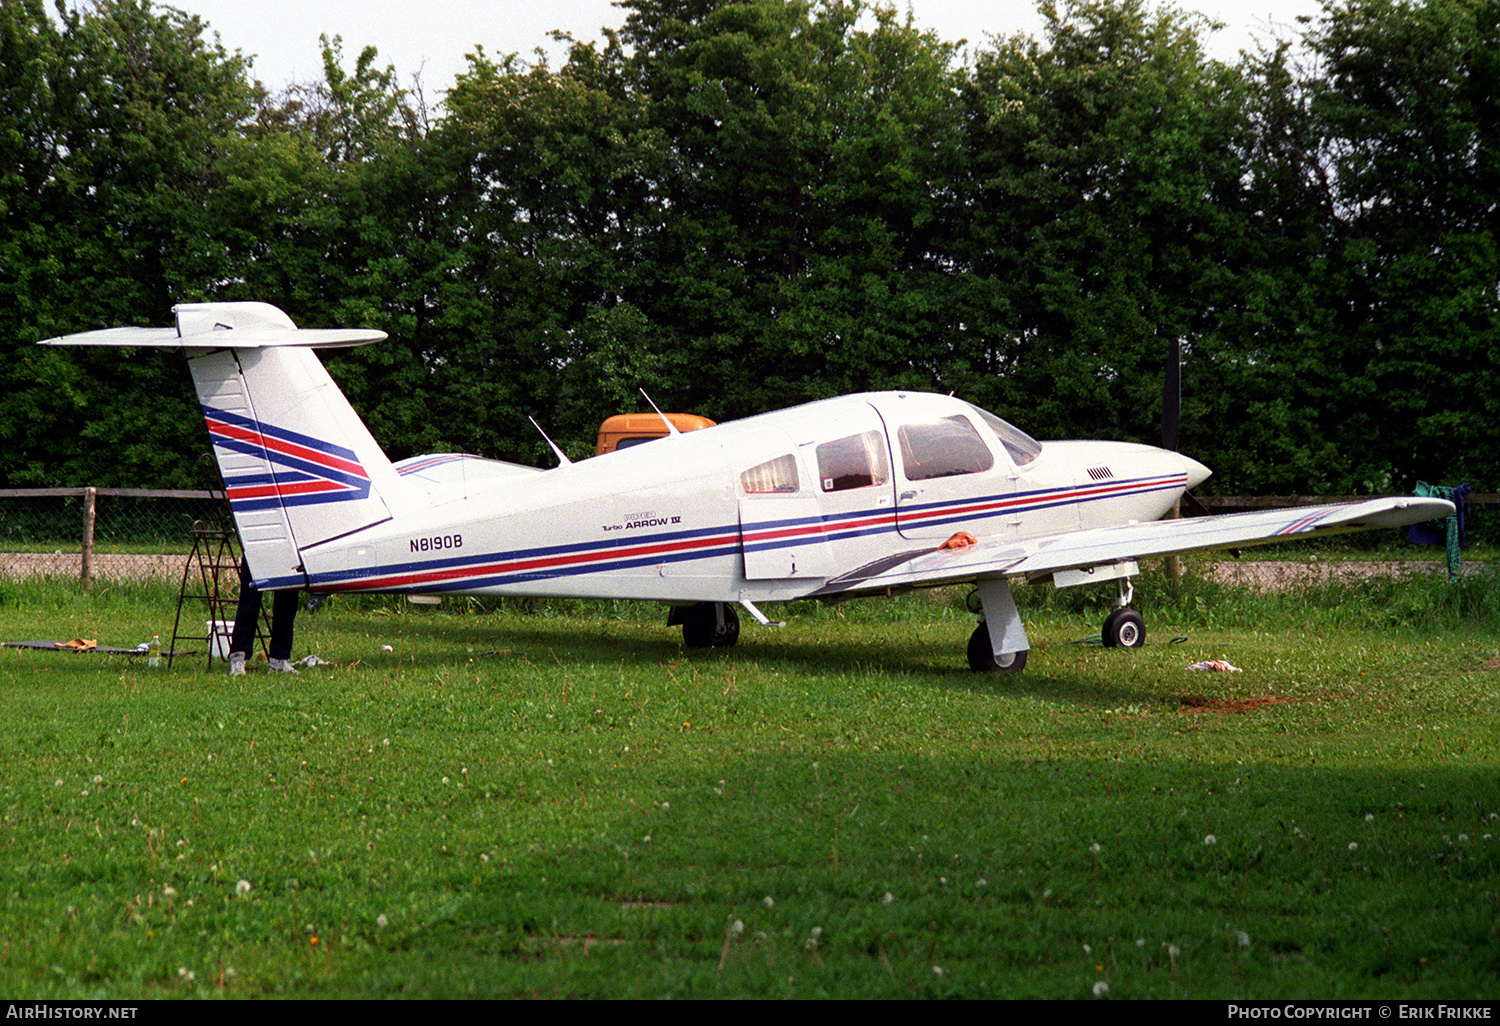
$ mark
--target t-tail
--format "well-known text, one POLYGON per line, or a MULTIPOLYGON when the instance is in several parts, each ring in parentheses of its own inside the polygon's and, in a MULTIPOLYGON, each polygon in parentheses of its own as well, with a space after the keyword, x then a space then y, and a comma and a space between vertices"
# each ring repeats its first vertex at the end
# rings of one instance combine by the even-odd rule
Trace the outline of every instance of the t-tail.
POLYGON ((263 303, 208 303, 176 305, 174 328, 118 328, 66 336, 45 344, 165 347, 185 351, 252 577, 263 590, 306 586, 302 552, 389 519, 411 507, 414 497, 311 349, 350 347, 384 339, 385 332, 357 329, 299 329, 279 308, 263 303))

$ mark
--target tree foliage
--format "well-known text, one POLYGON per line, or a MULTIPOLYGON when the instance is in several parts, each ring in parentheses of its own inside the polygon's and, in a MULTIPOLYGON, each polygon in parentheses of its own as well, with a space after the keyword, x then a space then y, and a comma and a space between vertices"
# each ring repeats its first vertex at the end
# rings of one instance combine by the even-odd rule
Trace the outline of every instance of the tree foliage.
POLYGON ((997 36, 965 52, 888 7, 856 0, 628 0, 601 44, 574 42, 558 67, 475 51, 435 112, 367 47, 349 61, 339 37, 324 38, 324 79, 268 94, 197 19, 143 0, 106 0, 49 13, 40 0, 2 0, 0 22, 0 314, 4 343, 0 465, 9 484, 194 484, 203 441, 179 359, 38 350, 38 338, 119 323, 163 323, 178 300, 259 299, 282 305, 300 324, 377 326, 394 341, 331 358, 332 371, 394 456, 449 448, 532 462, 549 458, 529 415, 581 456, 601 418, 639 405, 642 387, 659 403, 723 419, 836 393, 885 387, 955 391, 1043 435, 1158 439, 1164 364, 1175 347, 1185 355, 1182 447, 1216 468, 1218 491, 1377 491, 1447 477, 1494 489, 1496 388, 1500 0, 1332 0, 1304 32, 1230 66, 1206 56, 1206 20, 1143 0, 1046 0, 1042 38, 997 36))

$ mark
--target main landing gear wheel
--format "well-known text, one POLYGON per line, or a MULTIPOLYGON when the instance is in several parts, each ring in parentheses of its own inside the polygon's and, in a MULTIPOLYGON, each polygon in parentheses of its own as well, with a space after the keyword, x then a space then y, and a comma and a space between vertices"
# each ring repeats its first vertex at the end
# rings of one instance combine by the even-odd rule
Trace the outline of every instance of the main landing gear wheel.
POLYGON ((737 643, 740 631, 739 619, 735 608, 730 604, 705 602, 673 610, 668 625, 682 624, 684 645, 688 648, 730 647, 737 643))
POLYGON ((1024 669, 1027 659, 1027 651, 1022 651, 1008 654, 997 659, 993 652, 987 624, 982 621, 970 637, 967 650, 968 660, 971 669, 978 672, 994 672, 1017 673, 1024 669))
POLYGON ((1132 608, 1118 608, 1111 612, 1104 622, 1102 633, 1103 646, 1108 647, 1139 648, 1145 644, 1145 627, 1143 617, 1132 608))

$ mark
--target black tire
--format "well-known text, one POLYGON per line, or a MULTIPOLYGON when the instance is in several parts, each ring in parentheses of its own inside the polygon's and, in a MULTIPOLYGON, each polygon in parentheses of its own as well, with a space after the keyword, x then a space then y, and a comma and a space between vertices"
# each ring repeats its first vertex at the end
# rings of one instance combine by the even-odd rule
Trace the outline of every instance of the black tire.
POLYGON ((1143 618, 1136 610, 1128 608, 1119 608, 1110 613, 1103 624, 1102 639, 1105 647, 1141 648, 1144 644, 1146 632, 1143 618))
POLYGON ((970 668, 977 672, 991 672, 1018 673, 1024 669, 1027 659, 1027 652, 1023 650, 1009 655, 1009 661, 1002 665, 996 658, 993 652, 987 624, 982 621, 970 637, 967 653, 970 668))
POLYGON ((738 642, 740 627, 737 612, 733 606, 721 603, 698 603, 684 612, 682 617, 683 639, 685 647, 696 648, 730 647, 738 642), (719 623, 718 609, 722 609, 722 629, 719 623))

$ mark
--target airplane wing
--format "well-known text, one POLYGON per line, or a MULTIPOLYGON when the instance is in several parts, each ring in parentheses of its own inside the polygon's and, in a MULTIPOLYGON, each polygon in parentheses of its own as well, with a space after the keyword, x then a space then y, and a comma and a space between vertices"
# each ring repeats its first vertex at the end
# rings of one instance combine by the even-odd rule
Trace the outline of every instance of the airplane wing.
POLYGON ((1014 541, 997 540, 889 557, 829 581, 817 596, 874 591, 907 586, 944 583, 1014 575, 1039 576, 1063 570, 1080 569, 1148 557, 1260 545, 1293 539, 1412 524, 1453 514, 1455 506, 1445 500, 1414 497, 1388 497, 1346 503, 1158 521, 1055 534, 1014 541))

